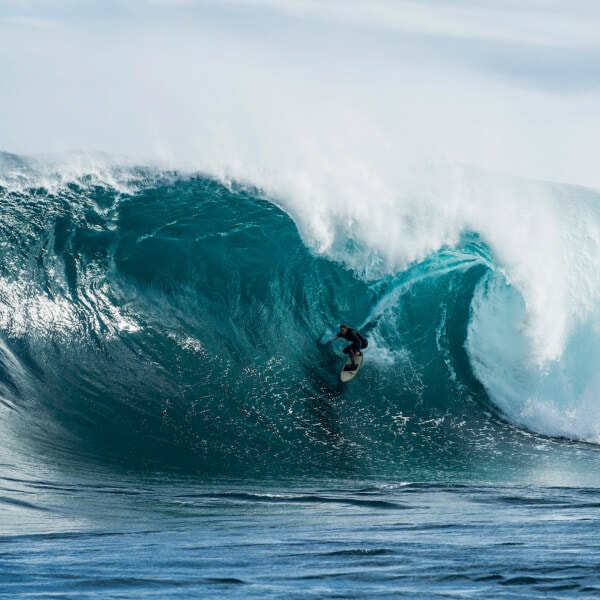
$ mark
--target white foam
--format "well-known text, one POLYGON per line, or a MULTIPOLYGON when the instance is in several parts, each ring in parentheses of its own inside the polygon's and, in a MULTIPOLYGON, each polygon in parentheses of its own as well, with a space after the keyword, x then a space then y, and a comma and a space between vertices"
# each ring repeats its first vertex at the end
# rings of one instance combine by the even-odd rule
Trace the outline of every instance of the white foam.
POLYGON ((573 319, 559 357, 540 363, 535 341, 529 334, 531 327, 531 317, 519 291, 505 282, 501 276, 492 274, 481 283, 474 298, 466 346, 475 374, 484 385, 493 401, 508 419, 533 431, 549 435, 600 443, 600 377, 597 370, 597 358, 600 354, 600 315, 597 310, 580 323, 573 319))

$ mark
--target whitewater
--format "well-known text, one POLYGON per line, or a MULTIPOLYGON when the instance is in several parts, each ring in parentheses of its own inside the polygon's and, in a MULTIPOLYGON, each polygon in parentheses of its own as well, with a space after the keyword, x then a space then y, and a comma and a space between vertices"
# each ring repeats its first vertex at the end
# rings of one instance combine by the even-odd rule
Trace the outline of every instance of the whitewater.
POLYGON ((370 597, 584 598, 597 596, 600 418, 600 185, 594 151, 598 137, 598 9, 581 0, 569 8, 497 3, 484 9, 467 2, 376 2, 372 4, 300 1, 278 7, 266 0, 163 2, 141 0, 125 4, 7 3, 0 11, 0 74, 6 85, 0 101, 0 598, 370 597), (361 372, 350 384, 339 383, 343 342, 327 343, 343 321, 358 329, 370 340, 361 372))

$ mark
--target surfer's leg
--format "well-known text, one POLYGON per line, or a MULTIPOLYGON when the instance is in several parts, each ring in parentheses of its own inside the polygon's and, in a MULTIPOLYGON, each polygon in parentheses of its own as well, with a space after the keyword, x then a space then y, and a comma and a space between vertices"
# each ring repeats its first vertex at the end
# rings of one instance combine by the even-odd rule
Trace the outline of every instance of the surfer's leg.
POLYGON ((351 365, 345 367, 345 370, 356 370, 357 366, 355 362, 355 360, 354 345, 350 345, 343 349, 343 353, 349 355, 351 360, 351 365))
POLYGON ((350 356, 351 360, 351 364, 353 368, 356 366, 355 358, 356 354, 356 349, 353 345, 348 348, 348 352, 350 356))
POLYGON ((349 355, 351 359, 351 363, 353 367, 355 363, 355 351, 354 344, 348 346, 343 349, 343 353, 349 355))

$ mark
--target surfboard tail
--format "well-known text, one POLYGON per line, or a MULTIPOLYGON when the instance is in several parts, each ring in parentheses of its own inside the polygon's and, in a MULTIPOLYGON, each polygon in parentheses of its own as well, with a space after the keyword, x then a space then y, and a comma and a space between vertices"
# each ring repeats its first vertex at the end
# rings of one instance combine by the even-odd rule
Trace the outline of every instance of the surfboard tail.
POLYGON ((349 381, 354 378, 360 369, 362 365, 363 361, 363 355, 361 354, 355 357, 356 369, 350 370, 346 368, 352 366, 352 361, 350 357, 348 357, 344 364, 340 373, 340 379, 343 383, 349 381))

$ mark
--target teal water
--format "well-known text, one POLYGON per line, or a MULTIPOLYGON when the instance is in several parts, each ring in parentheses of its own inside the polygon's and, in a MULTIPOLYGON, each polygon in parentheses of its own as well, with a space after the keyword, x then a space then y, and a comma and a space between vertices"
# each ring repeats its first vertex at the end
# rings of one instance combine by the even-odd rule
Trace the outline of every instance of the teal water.
MULTIPOLYGON (((395 271, 359 237, 338 240, 333 252, 320 252, 307 241, 303 223, 285 203, 252 187, 191 174, 112 165, 109 178, 92 172, 69 176, 30 159, 2 153, 0 165, 0 307, 1 517, 0 594, 4 597, 450 597, 593 597, 600 588, 596 545, 599 492, 594 327, 577 327, 557 360, 537 363, 528 327, 537 314, 501 259, 504 253, 484 232, 464 227, 456 239, 395 271), (361 374, 349 385, 338 383, 343 344, 322 344, 343 321, 361 329, 370 342, 361 374)), ((594 207, 594 192, 568 188, 573 207, 594 207)))
MULTIPOLYGON (((501 485, 416 483, 369 485, 353 482, 314 482, 293 486, 226 481, 210 484, 161 477, 158 481, 136 477, 107 482, 19 482, 19 492, 37 505, 3 503, 0 597, 123 598, 246 598, 251 597, 332 598, 463 597, 486 598, 594 598, 600 591, 597 548, 599 499, 598 488, 501 485)), ((15 483, 2 480, 2 499, 15 495, 15 483)))

